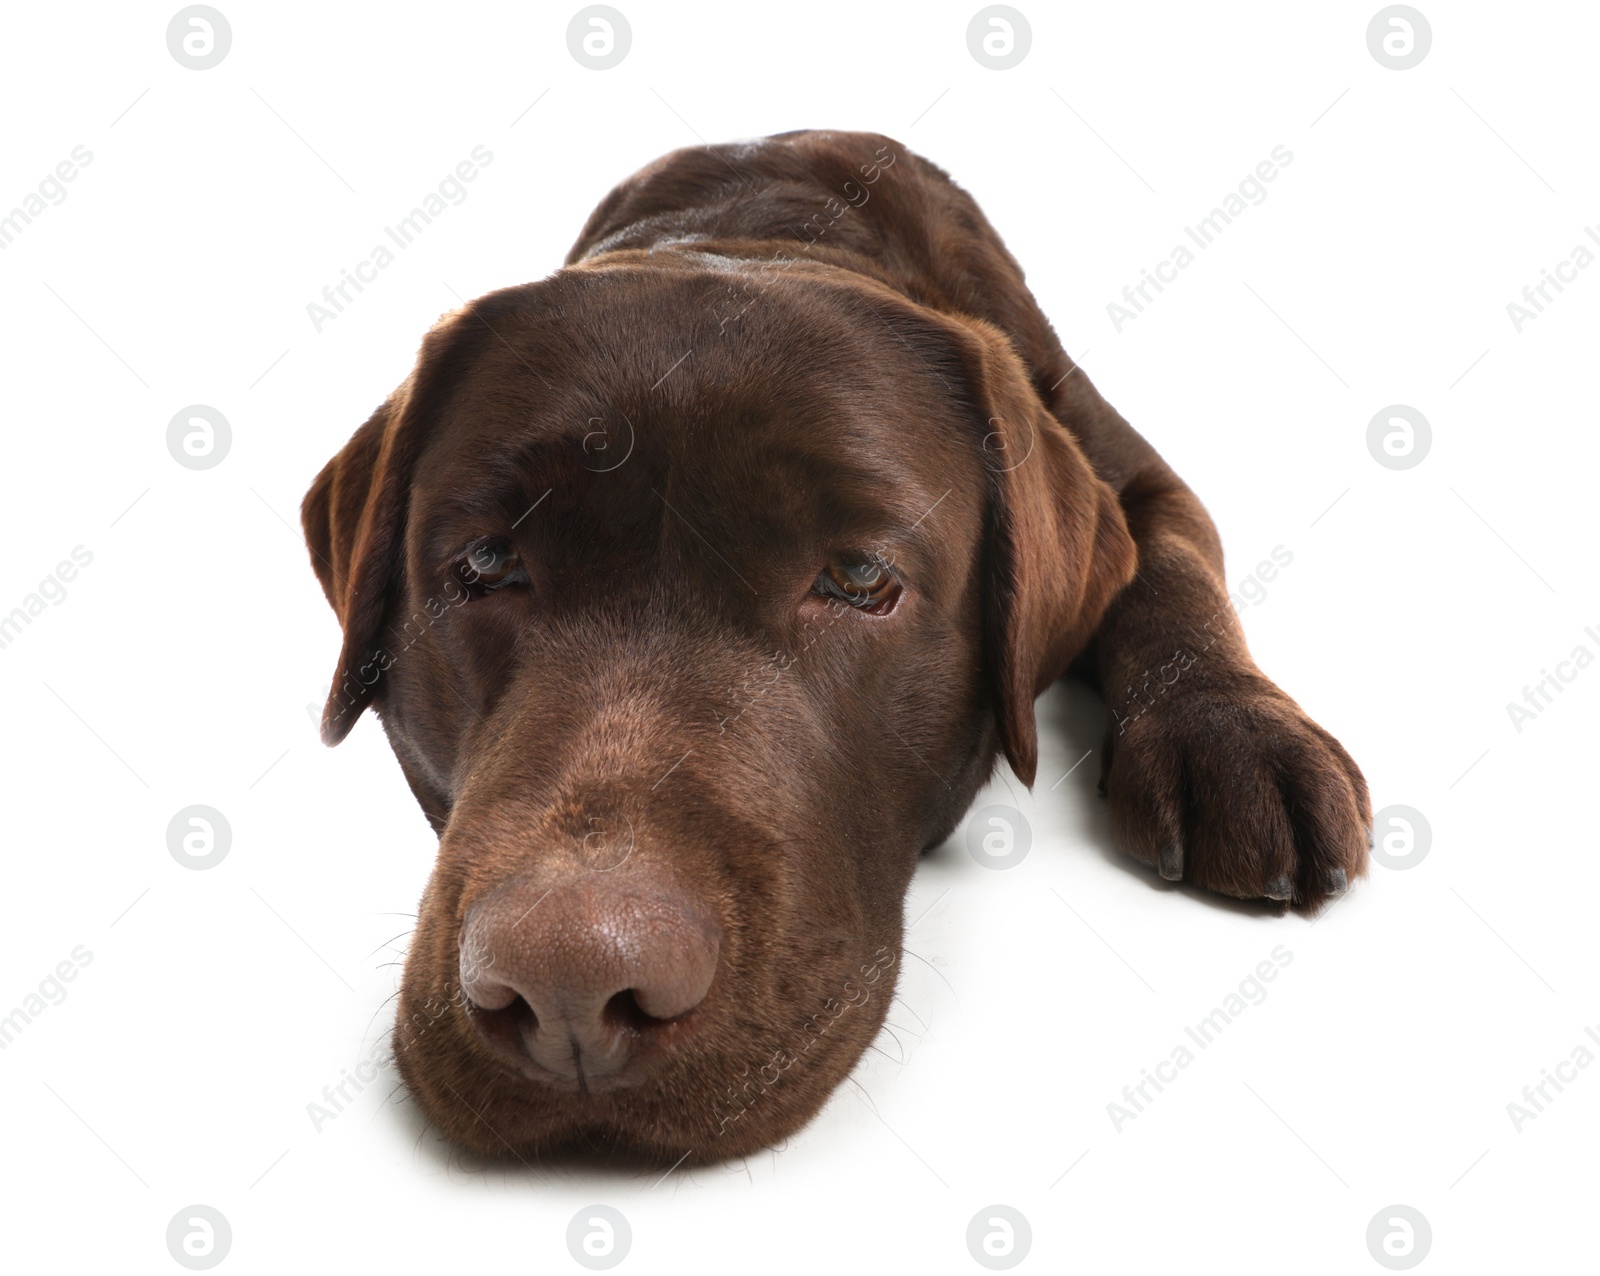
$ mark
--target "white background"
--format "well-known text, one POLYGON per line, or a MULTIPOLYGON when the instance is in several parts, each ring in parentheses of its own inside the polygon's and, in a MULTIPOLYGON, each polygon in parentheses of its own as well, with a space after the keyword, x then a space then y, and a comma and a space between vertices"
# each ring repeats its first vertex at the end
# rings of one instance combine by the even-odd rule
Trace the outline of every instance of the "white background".
POLYGON ((621 1, 634 43, 615 70, 580 67, 564 38, 575 5, 326 6, 220 0, 234 44, 214 70, 182 68, 165 48, 171 2, 12 7, 0 60, 0 211, 20 201, 79 144, 94 160, 0 255, 7 461, 0 482, 0 614, 19 604, 79 544, 94 560, 0 655, 8 849, 0 943, 0 1015, 82 944, 93 960, 0 1054, 6 1268, 18 1271, 169 1271, 167 1221, 197 1201, 223 1211, 235 1237, 223 1270, 576 1270, 563 1238, 575 1210, 602 1201, 626 1213, 635 1239, 622 1270, 977 1271, 963 1238, 975 1211, 1004 1202, 1031 1220, 1030 1271, 1378 1272, 1364 1239, 1373 1214, 1397 1202, 1422 1211, 1434 1233, 1424 1270, 1490 1272, 1592 1265, 1598 1065, 1517 1131, 1506 1108, 1600 1024, 1591 909, 1600 881, 1592 814, 1598 667, 1518 733, 1505 708, 1600 625, 1594 566, 1594 357, 1600 269, 1587 270, 1519 335, 1505 309, 1598 223, 1594 6, 1423 4, 1434 46, 1414 70, 1384 69, 1365 47, 1375 3, 1112 6, 1020 2, 1034 43, 1015 70, 982 68, 965 45, 976 4, 769 6, 621 1), (339 640, 301 545, 296 507, 315 472, 407 371, 424 328, 462 299, 550 272, 613 181, 681 145, 815 126, 884 131, 948 169, 987 209, 1073 354, 1208 503, 1239 582, 1280 544, 1294 559, 1241 619, 1258 660, 1361 761, 1379 808, 1405 803, 1427 816, 1433 849, 1406 872, 1378 867, 1322 920, 1274 919, 1167 885, 1111 850, 1096 755, 1051 787, 1100 737, 1099 706, 1075 689, 1042 701, 1041 781, 1031 798, 1006 774, 979 800, 1019 804, 1035 839, 1019 868, 986 872, 956 839, 926 859, 907 904, 909 953, 887 1033, 819 1118, 782 1150, 711 1169, 633 1176, 479 1166, 442 1147, 385 1078, 317 1133, 305 1109, 379 1038, 434 841, 370 715, 331 753, 313 731, 339 640), (1145 313, 1117 334, 1105 307, 1280 143, 1294 163, 1145 313), (320 334, 305 308, 480 143, 495 157, 455 205, 320 334), (1280 944, 1294 955, 1269 992, 1119 1133, 1106 1109, 1280 944), (194 802, 219 808, 234 831, 226 861, 197 873, 168 855, 167 821, 194 802), (222 411, 234 435, 222 465, 196 473, 167 454, 168 420, 196 402, 222 411), (1394 402, 1416 407, 1434 430, 1424 463, 1392 472, 1367 453, 1368 420, 1394 402))

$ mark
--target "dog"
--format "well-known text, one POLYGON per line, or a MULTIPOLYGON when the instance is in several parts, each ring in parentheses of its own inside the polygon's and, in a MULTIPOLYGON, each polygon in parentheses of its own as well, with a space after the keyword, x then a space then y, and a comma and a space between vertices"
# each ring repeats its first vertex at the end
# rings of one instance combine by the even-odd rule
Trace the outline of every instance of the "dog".
POLYGON ((667 1162, 721 1160, 779 1142, 811 1118, 880 1030, 898 971, 905 895, 920 854, 948 838, 1001 756, 1026 785, 1036 773, 1035 697, 1068 672, 1098 688, 1108 707, 1101 784, 1120 849, 1169 880, 1311 914, 1365 872, 1372 814, 1363 775, 1344 749, 1254 665, 1233 616, 1218 533, 1198 499, 1068 358, 995 230, 948 174, 881 134, 804 131, 671 153, 620 184, 596 207, 560 271, 463 305, 427 332, 412 372, 317 476, 301 509, 313 565, 344 634, 321 734, 336 745, 370 703, 440 844, 401 981, 394 1059, 419 1108, 455 1144, 491 1156, 539 1157, 585 1151, 667 1162))

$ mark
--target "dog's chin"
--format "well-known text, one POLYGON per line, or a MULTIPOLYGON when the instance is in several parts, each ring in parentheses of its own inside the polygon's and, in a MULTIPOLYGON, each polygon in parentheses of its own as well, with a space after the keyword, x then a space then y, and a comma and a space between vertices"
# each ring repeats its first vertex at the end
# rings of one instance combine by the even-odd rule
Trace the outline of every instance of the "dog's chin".
POLYGON ((779 1037, 751 1047, 743 1063, 704 1053, 663 1061, 646 1080, 630 1084, 604 1078, 585 1078, 583 1086, 531 1064, 521 1069, 486 1049, 474 1034, 468 1014, 456 1007, 419 1033, 405 991, 393 1043, 396 1069, 424 1115, 452 1144, 486 1159, 540 1165, 563 1162, 665 1170, 676 1164, 710 1164, 780 1144, 810 1121, 853 1068, 883 1024, 893 986, 850 1012, 851 1022, 799 1049, 786 1050, 779 1037))

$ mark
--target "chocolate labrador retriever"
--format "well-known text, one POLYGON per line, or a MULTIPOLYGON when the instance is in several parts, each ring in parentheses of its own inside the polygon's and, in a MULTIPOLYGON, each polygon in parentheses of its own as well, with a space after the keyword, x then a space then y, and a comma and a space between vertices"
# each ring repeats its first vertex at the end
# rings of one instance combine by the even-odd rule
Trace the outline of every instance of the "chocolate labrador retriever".
POLYGON ((425 1113, 455 1142, 485 1153, 529 1156, 583 1148, 705 1162, 778 1142, 814 1114, 879 1031, 896 980, 906 890, 921 852, 947 839, 1002 753, 1024 784, 1036 776, 1035 698, 1070 668, 1099 687, 1108 708, 1101 781, 1121 848, 1165 877, 1280 909, 1315 910, 1365 869, 1371 808, 1362 775, 1345 750, 1254 665, 1234 619, 1217 531, 1196 497, 1066 355, 995 230, 944 172, 882 135, 811 131, 672 153, 619 185, 596 208, 561 271, 462 306, 430 329, 410 375, 319 474, 302 505, 312 561, 345 635, 322 735, 337 744, 371 703, 441 845, 405 969, 394 1045, 399 1070, 425 1113))

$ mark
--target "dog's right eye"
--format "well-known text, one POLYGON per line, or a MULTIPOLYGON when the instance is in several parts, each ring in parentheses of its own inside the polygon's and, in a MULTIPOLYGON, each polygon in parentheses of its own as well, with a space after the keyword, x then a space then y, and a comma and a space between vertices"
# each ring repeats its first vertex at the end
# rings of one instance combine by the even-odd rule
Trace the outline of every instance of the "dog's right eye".
POLYGON ((456 575, 465 586, 472 597, 479 597, 509 586, 529 584, 529 579, 517 550, 504 541, 490 540, 474 546, 457 564, 456 575))
POLYGON ((829 563, 814 581, 813 591, 821 596, 845 602, 858 610, 881 616, 892 610, 901 592, 900 582, 886 563, 873 555, 858 557, 854 556, 829 563))

